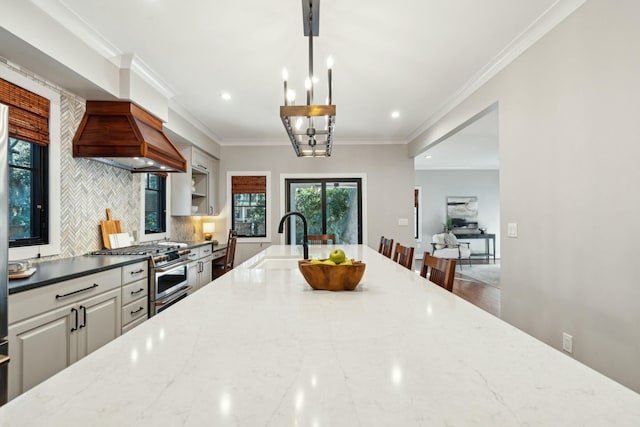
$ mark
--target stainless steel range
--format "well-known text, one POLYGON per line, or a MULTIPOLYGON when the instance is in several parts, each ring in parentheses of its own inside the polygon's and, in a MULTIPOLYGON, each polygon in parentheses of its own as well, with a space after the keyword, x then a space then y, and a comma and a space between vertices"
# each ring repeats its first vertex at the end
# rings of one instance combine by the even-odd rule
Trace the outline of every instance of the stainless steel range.
POLYGON ((150 255, 149 291, 149 316, 152 316, 166 309, 187 296, 191 288, 188 284, 188 267, 190 250, 179 244, 162 242, 157 244, 139 245, 115 249, 111 249, 92 252, 91 255, 150 255))

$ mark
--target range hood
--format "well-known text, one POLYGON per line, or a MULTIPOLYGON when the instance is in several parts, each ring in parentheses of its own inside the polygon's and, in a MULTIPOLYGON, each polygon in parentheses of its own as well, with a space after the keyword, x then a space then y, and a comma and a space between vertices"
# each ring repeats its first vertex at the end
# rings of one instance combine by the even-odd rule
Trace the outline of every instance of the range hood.
POLYGON ((186 172, 186 161, 175 146, 162 131, 162 122, 157 118, 131 102, 125 101, 87 101, 85 114, 73 140, 73 157, 89 158, 135 172, 186 172))

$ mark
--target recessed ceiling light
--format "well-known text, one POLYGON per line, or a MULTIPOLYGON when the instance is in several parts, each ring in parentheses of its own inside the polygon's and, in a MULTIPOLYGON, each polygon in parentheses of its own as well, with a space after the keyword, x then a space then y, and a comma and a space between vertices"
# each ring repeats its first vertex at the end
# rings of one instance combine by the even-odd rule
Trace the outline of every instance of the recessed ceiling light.
POLYGON ((432 157, 432 155, 425 155, 426 160, 427 159, 431 159, 432 157))
POLYGON ((224 100, 230 100, 231 98, 231 97, 230 93, 226 92, 222 92, 220 95, 220 97, 224 100))
POLYGON ((397 111, 393 111, 391 114, 391 117, 394 118, 394 119, 399 117, 400 115, 401 114, 397 111))

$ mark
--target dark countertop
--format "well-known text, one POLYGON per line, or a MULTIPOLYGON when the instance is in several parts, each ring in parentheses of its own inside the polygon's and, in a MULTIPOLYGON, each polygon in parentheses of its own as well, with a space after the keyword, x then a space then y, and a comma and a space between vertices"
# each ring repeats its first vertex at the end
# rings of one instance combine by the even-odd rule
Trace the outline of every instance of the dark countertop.
POLYGON ((127 256, 111 256, 103 255, 97 256, 86 255, 82 256, 42 262, 33 264, 37 271, 31 276, 23 279, 11 279, 8 284, 9 294, 13 294, 48 285, 107 270, 149 259, 149 255, 127 256))
MULTIPOLYGON (((37 271, 31 276, 23 279, 13 279, 9 280, 8 287, 9 294, 17 293, 56 283, 115 268, 141 261, 149 259, 149 255, 134 255, 130 256, 116 255, 88 255, 42 262, 33 264, 37 271)), ((178 243, 185 243, 188 248, 195 248, 213 243, 210 241, 183 241, 178 243)), ((212 246, 214 251, 226 248, 226 243, 212 246)))

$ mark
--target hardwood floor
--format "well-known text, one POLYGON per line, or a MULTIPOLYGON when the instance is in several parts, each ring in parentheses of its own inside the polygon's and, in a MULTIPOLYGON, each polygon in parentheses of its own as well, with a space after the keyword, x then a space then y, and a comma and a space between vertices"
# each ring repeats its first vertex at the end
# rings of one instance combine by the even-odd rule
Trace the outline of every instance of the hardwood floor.
MULTIPOLYGON (((459 273, 459 269, 457 269, 453 289, 453 293, 484 310, 500 318, 500 289, 468 277, 462 277, 459 273)), ((421 267, 421 260, 416 260, 416 264, 412 270, 419 272, 421 267)))

